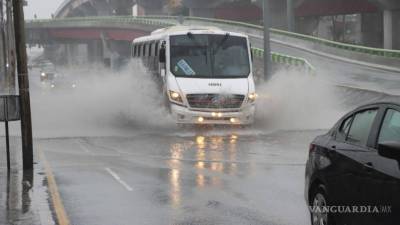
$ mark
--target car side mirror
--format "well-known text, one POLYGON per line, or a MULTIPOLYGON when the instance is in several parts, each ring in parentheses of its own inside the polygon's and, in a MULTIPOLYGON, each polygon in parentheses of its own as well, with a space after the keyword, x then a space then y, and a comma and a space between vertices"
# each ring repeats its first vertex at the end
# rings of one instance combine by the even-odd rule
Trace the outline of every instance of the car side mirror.
POLYGON ((166 63, 166 50, 164 45, 160 48, 159 53, 159 62, 162 63, 166 63))
POLYGON ((379 155, 380 155, 387 158, 398 160, 400 160, 400 142, 396 141, 389 141, 387 142, 383 142, 378 144, 378 151, 379 155))

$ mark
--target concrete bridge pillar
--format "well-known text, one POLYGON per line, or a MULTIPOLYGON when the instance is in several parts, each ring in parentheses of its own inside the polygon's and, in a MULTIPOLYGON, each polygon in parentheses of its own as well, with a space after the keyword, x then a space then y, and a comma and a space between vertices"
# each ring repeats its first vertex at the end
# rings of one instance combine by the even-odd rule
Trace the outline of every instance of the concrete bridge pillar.
POLYGON ((393 12, 389 10, 385 10, 383 13, 383 32, 384 48, 387 49, 392 49, 393 47, 393 12))
MULTIPOLYGON (((112 68, 117 68, 118 66, 119 61, 121 53, 120 53, 118 44, 110 40, 108 40, 104 37, 102 37, 102 40, 94 40, 88 43, 87 46, 87 51, 88 59, 89 63, 100 63, 107 67, 112 68)), ((126 51, 129 53, 126 53, 128 58, 130 55, 130 44, 125 44, 127 45, 123 45, 124 49, 120 51, 122 52, 126 51)))
POLYGON ((317 28, 319 23, 319 17, 310 16, 308 17, 302 17, 297 19, 296 22, 296 32, 308 35, 313 35, 317 28))
POLYGON ((383 31, 383 26, 382 28, 383 20, 382 13, 378 12, 379 13, 365 13, 361 15, 361 25, 362 41, 363 45, 365 45, 371 47, 381 48, 382 47, 383 37, 382 33, 383 31))
POLYGON ((71 65, 75 64, 75 58, 77 54, 75 53, 77 52, 76 49, 76 45, 72 44, 65 44, 64 46, 66 54, 66 61, 67 65, 71 65))
POLYGON ((287 0, 286 6, 287 10, 286 12, 287 16, 287 23, 288 31, 293 32, 295 31, 295 19, 294 10, 295 12, 294 1, 292 0, 287 0))
POLYGON ((69 43, 64 45, 64 49, 66 62, 64 62, 68 65, 75 65, 84 64, 88 62, 88 50, 87 45, 83 44, 75 43, 69 43))
POLYGON ((88 59, 89 63, 95 63, 102 62, 103 58, 103 48, 102 44, 100 40, 93 40, 87 44, 88 54, 88 59))
POLYGON ((400 19, 400 10, 395 11, 389 10, 385 10, 383 13, 383 47, 386 49, 400 49, 400 19))

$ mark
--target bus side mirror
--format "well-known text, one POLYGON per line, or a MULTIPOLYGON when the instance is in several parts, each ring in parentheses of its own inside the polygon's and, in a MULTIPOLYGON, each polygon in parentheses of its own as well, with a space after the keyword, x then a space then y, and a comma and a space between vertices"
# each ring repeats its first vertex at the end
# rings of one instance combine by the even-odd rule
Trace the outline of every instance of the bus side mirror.
POLYGON ((251 61, 254 62, 254 58, 252 46, 250 43, 250 49, 251 57, 251 61))
POLYGON ((160 48, 159 55, 159 62, 162 63, 166 63, 166 53, 165 46, 163 46, 160 48))

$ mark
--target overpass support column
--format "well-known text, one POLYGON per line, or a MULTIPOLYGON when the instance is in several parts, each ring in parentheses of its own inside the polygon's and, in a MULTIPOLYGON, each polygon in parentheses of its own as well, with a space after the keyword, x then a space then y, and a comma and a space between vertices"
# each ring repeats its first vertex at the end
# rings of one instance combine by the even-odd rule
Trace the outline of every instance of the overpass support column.
POLYGON ((75 63, 76 51, 76 46, 73 44, 67 44, 65 45, 66 53, 67 65, 73 65, 75 63))
POLYGON ((382 48, 383 38, 383 28, 382 26, 383 22, 383 18, 382 13, 378 12, 380 13, 365 13, 361 15, 361 24, 362 40, 362 44, 367 46, 372 47, 382 48))
POLYGON ((400 36, 400 24, 399 19, 400 21, 400 11, 396 11, 386 10, 383 13, 383 44, 385 49, 400 49, 400 40, 399 42, 400 36))
POLYGON ((103 47, 101 41, 97 40, 90 42, 87 45, 88 61, 91 63, 95 63, 102 62, 103 60, 103 47))
POLYGON ((288 27, 288 31, 293 32, 295 31, 295 22, 294 9, 293 0, 287 0, 287 19, 288 27))
POLYGON ((383 20, 384 46, 385 49, 392 49, 393 47, 393 15, 392 11, 388 10, 385 10, 383 14, 383 20))

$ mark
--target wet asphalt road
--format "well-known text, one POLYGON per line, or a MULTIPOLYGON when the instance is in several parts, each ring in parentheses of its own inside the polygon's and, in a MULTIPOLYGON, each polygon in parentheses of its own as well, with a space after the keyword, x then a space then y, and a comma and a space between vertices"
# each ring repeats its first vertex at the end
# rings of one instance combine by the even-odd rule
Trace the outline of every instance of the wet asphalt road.
POLYGON ((309 224, 308 213, 303 195, 304 177, 304 166, 307 156, 308 143, 316 136, 324 131, 284 131, 249 134, 250 132, 223 130, 225 131, 187 132, 162 134, 158 133, 140 134, 128 137, 69 138, 39 139, 35 140, 36 148, 44 152, 56 179, 64 206, 72 225, 182 224, 253 224, 293 224, 298 225, 309 224))
POLYGON ((35 164, 35 169, 28 171, 22 171, 22 159, 20 138, 10 137, 11 169, 10 173, 7 173, 5 147, 5 140, 3 136, 0 139, 0 225, 55 225, 50 204, 46 178, 40 160, 35 160, 40 163, 35 164))
MULTIPOLYGON (((33 184, 34 188, 27 184, 23 174, 15 172, 12 181, 5 181, 3 153, 1 153, 0 170, 0 224, 39 225, 55 224, 49 219, 55 218, 48 209, 49 197, 48 192, 42 190, 47 187, 47 181, 43 174, 43 162, 38 156, 38 152, 43 152, 53 172, 64 208, 72 225, 152 225, 165 224, 187 225, 191 224, 202 225, 248 225, 306 225, 310 224, 308 211, 304 199, 304 169, 308 151, 308 145, 315 136, 324 132, 320 130, 278 131, 256 130, 259 128, 234 129, 207 129, 169 130, 164 128, 138 132, 129 132, 129 136, 58 138, 35 138, 36 164, 33 175, 35 179, 29 182, 33 184), (5 189, 11 190, 3 194, 5 189)), ((382 84, 388 90, 398 90, 394 87, 399 78, 389 74, 382 74, 374 71, 369 79, 362 77, 365 71, 357 70, 350 66, 339 67, 344 71, 337 71, 337 67, 327 62, 322 65, 332 65, 332 75, 342 74, 345 76, 335 76, 334 82, 353 85, 354 81, 361 80, 366 82, 363 87, 369 88, 369 84, 382 84), (378 73, 380 78, 389 80, 376 80, 378 73)), ((364 93, 351 93, 351 99, 346 91, 344 99, 352 100, 347 104, 352 106, 369 97, 364 93)), ((97 135, 75 129, 76 133, 86 133, 90 136, 97 135)), ((5 145, 0 140, 0 147, 5 145)), ((21 146, 14 146, 18 151, 21 146)), ((49 115, 40 115, 44 118, 49 115)), ((46 120, 41 123, 50 123, 46 120)))

